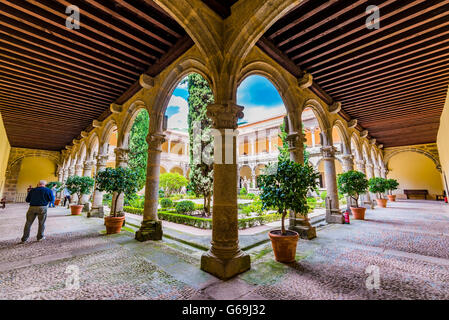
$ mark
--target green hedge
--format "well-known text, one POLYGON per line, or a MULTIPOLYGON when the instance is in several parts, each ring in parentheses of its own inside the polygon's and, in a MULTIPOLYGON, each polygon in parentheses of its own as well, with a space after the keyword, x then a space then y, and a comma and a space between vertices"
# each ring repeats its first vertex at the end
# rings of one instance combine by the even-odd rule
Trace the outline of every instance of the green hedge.
MULTIPOLYGON (((207 218, 195 217, 187 215, 179 214, 172 212, 166 211, 158 211, 158 215, 159 219, 172 222, 191 226, 203 229, 212 229, 212 218, 207 218)), ((281 219, 281 215, 276 213, 277 214, 272 214, 255 217, 240 219, 238 221, 238 225, 239 229, 244 229, 276 221, 281 219)), ((143 209, 124 206, 124 210, 125 212, 143 215, 143 209)))

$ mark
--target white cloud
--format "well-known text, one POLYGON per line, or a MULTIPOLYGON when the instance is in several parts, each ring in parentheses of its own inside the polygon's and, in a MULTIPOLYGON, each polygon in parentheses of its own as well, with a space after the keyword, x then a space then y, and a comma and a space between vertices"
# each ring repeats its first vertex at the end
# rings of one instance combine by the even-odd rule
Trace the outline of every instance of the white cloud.
POLYGON ((187 124, 188 106, 187 100, 181 97, 173 95, 170 100, 168 106, 169 107, 178 107, 179 109, 177 113, 172 115, 168 120, 168 129, 179 128, 187 128, 188 126, 187 124))
POLYGON ((263 120, 277 116, 286 114, 286 109, 283 103, 279 105, 274 107, 254 106, 245 106, 244 112, 244 116, 243 120, 248 122, 251 123, 263 120))

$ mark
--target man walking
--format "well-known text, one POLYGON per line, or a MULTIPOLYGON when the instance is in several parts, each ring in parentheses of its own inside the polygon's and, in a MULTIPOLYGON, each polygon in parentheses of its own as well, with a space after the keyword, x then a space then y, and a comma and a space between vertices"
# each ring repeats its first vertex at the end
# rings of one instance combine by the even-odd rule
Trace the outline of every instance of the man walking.
POLYGON ((67 202, 67 204, 69 209, 71 200, 71 195, 70 191, 69 191, 66 186, 63 191, 64 195, 64 202, 63 206, 65 207, 67 202))
POLYGON ((44 235, 46 216, 47 218, 47 207, 49 203, 54 201, 54 197, 52 192, 49 188, 45 188, 46 182, 45 180, 41 180, 36 188, 30 190, 25 201, 31 204, 26 215, 26 223, 24 229, 23 236, 21 240, 23 243, 27 241, 29 237, 31 227, 36 217, 38 218, 39 225, 38 229, 37 240, 39 241, 45 239, 44 235))

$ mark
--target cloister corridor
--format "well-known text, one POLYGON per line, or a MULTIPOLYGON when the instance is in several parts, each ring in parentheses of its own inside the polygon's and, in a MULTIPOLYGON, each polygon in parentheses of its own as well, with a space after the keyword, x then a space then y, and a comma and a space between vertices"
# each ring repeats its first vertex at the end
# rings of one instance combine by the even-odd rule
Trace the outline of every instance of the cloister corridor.
MULTIPOLYGON (((62 207, 49 210, 47 222, 47 240, 37 243, 34 238, 36 225, 32 230, 32 237, 28 243, 20 244, 20 239, 26 207, 21 204, 8 205, 6 209, 0 209, 0 216, 3 222, 0 226, 0 299, 184 299, 284 299, 288 300, 301 299, 449 299, 449 207, 442 202, 418 200, 400 200, 383 209, 368 210, 365 221, 351 220, 351 224, 330 224, 317 229, 318 237, 312 240, 299 240, 297 251, 297 262, 293 264, 282 264, 274 261, 270 243, 266 241, 250 249, 244 249, 251 255, 251 270, 227 281, 222 281, 199 269, 201 255, 204 251, 170 237, 171 231, 164 224, 164 239, 159 242, 150 241, 143 243, 134 240, 134 229, 128 224, 120 234, 105 236, 102 219, 70 215, 69 210, 62 207), (66 280, 76 268, 79 272, 79 290, 66 289, 66 280), (367 289, 367 281, 372 270, 377 270, 379 277, 378 288, 367 289)), ((243 241, 241 234, 241 246, 249 245, 243 241)), ((196 235, 189 235, 192 240, 196 235)))

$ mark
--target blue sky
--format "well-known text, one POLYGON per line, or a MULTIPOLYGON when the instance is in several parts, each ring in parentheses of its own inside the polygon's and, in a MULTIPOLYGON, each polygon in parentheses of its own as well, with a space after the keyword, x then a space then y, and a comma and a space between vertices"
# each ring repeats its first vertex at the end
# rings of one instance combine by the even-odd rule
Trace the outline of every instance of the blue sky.
MULTIPOLYGON (((241 105, 245 107, 244 113, 245 115, 242 121, 250 122, 254 122, 262 120, 282 114, 286 112, 282 99, 276 89, 270 81, 261 76, 254 75, 247 78, 240 85, 237 92, 237 104, 241 105)), ((187 120, 188 106, 187 101, 188 93, 186 85, 178 85, 174 91, 167 108, 166 115, 169 117, 168 122, 168 129, 176 128, 183 129, 187 128, 187 120)))

